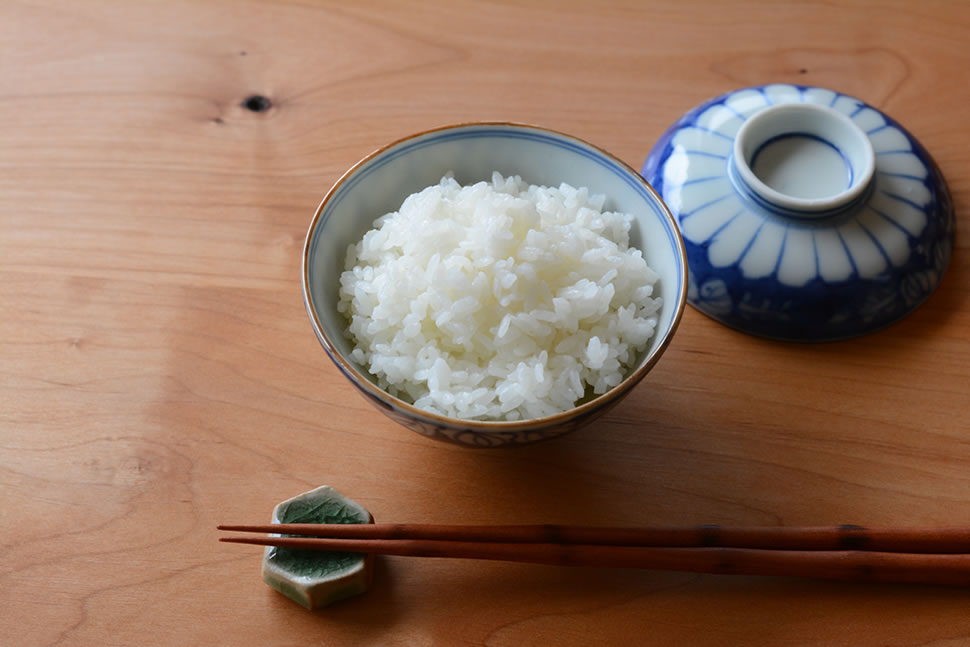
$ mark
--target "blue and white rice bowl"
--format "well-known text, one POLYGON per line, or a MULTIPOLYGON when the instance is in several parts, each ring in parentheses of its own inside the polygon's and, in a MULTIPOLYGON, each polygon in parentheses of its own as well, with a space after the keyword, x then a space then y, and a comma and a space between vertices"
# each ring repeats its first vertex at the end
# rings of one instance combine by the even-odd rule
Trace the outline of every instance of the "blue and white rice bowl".
POLYGON ((641 169, 675 215, 684 238, 690 269, 688 303, 715 319, 747 333, 784 340, 823 341, 850 338, 880 329, 915 310, 937 286, 949 262, 953 245, 953 210, 946 184, 926 150, 893 119, 858 99, 823 88, 779 84, 747 88, 719 96, 688 112, 661 137, 641 169))
POLYGON ((590 422, 625 397, 644 378, 668 346, 681 318, 687 291, 687 266, 683 243, 673 217, 652 187, 633 169, 610 154, 575 137, 533 126, 505 123, 471 123, 440 128, 407 137, 378 150, 361 160, 334 184, 317 209, 307 234, 303 258, 303 292, 307 312, 316 336, 337 367, 366 398, 392 419, 423 435, 469 447, 494 447, 524 444, 561 435, 590 422), (496 171, 506 176, 517 175, 530 184, 556 186, 565 183, 607 196, 604 208, 633 215, 630 245, 641 250, 650 267, 660 276, 655 295, 663 298, 654 335, 623 381, 612 389, 561 413, 519 421, 467 420, 429 413, 383 391, 366 369, 351 358, 353 343, 346 334, 348 320, 337 310, 340 274, 344 271, 348 246, 361 240, 377 218, 398 209, 408 196, 438 183, 449 172, 463 185, 489 180, 496 171))

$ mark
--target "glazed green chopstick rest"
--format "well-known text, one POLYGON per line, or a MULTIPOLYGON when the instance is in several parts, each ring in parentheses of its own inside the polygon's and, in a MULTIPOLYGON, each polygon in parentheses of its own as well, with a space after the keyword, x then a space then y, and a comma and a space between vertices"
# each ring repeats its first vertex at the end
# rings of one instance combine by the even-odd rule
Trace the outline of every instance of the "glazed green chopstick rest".
MULTIPOLYGON (((262 577, 268 585, 303 606, 312 610, 366 592, 372 578, 373 555, 311 551, 272 547, 266 547, 262 564, 262 577)), ((311 523, 332 524, 337 523, 360 524, 374 523, 372 515, 362 506, 328 486, 322 486, 277 504, 273 512, 272 523, 311 523)))

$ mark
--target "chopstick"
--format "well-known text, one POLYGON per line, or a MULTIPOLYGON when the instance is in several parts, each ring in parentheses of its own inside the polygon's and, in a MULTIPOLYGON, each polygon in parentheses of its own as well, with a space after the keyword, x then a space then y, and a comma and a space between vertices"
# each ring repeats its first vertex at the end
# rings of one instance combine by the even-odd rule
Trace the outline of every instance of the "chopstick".
POLYGON ((782 550, 864 550, 881 552, 970 554, 970 527, 914 528, 868 528, 852 525, 825 527, 735 527, 711 525, 689 527, 617 528, 585 526, 542 525, 473 526, 459 525, 400 524, 267 524, 261 525, 218 525, 219 530, 350 539, 420 539, 462 542, 576 544, 658 547, 723 547, 782 550))
POLYGON ((221 537, 220 541, 297 549, 423 557, 495 560, 566 566, 618 567, 719 574, 792 576, 818 579, 960 585, 970 585, 970 528, 909 529, 865 529, 854 526, 801 528, 735 528, 708 526, 689 528, 603 528, 564 526, 437 526, 406 524, 275 524, 254 526, 222 525, 218 529, 308 535, 329 535, 329 537, 221 537))

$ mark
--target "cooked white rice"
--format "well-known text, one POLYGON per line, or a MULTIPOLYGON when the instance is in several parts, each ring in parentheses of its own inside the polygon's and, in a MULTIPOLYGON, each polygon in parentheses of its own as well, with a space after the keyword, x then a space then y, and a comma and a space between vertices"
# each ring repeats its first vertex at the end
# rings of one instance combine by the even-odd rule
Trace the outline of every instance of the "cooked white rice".
POLYGON ((652 296, 658 275, 648 267, 639 250, 629 247, 630 215, 602 210, 605 198, 565 184, 555 188, 528 185, 518 178, 493 173, 492 181, 463 187, 449 176, 405 200, 399 211, 379 217, 362 240, 348 249, 345 272, 341 274, 338 309, 348 317, 353 359, 368 370, 382 389, 429 412, 466 419, 511 420, 541 417, 569 409, 592 394, 601 394, 620 383, 654 334, 661 300, 652 296))

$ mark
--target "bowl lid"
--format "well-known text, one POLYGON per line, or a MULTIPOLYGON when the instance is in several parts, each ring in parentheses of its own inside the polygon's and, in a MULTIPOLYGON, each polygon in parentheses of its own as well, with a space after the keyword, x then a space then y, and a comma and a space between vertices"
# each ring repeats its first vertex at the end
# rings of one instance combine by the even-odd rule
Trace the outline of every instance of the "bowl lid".
POLYGON ((690 110, 665 132, 646 159, 641 173, 663 197, 678 223, 687 251, 689 271, 688 303, 728 326, 759 336, 796 341, 824 341, 856 337, 879 329, 914 311, 937 286, 949 262, 953 245, 953 207, 945 182, 926 150, 898 123, 879 110, 855 98, 824 88, 778 84, 745 88, 716 97, 690 110))

